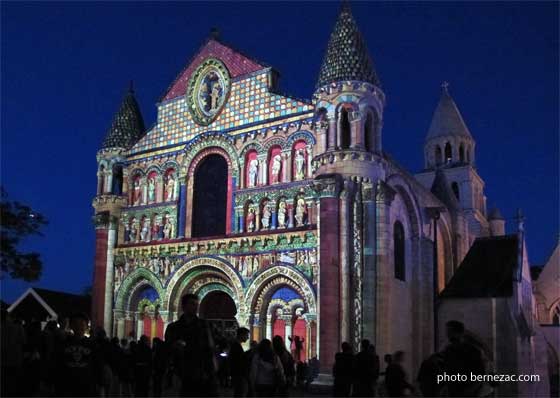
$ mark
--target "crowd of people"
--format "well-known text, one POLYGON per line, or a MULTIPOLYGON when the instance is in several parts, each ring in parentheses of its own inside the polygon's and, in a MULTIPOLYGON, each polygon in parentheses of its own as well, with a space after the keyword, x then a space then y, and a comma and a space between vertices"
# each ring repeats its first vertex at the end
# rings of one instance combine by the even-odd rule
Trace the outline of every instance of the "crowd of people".
POLYGON ((466 335, 464 325, 457 321, 449 321, 446 325, 449 343, 442 352, 434 353, 422 363, 416 379, 416 384, 410 381, 403 365, 406 354, 402 351, 384 355, 385 369, 383 373, 380 368, 380 361, 374 346, 367 340, 363 340, 361 344, 361 351, 354 355, 350 343, 342 343, 342 351, 336 354, 333 368, 334 384, 333 396, 338 397, 372 397, 377 396, 400 397, 414 396, 433 397, 482 397, 491 396, 494 386, 480 381, 438 382, 438 377, 444 374, 479 375, 487 374, 490 370, 489 362, 481 348, 466 335), (383 375, 383 382, 379 381, 383 375))
POLYGON ((276 335, 272 341, 264 339, 259 343, 252 341, 247 352, 241 346, 249 341, 249 329, 238 328, 235 340, 216 339, 210 323, 198 317, 198 296, 188 294, 182 298, 183 316, 167 327, 164 340, 155 337, 151 343, 147 336, 142 336, 137 341, 130 336, 126 339, 108 338, 104 330, 97 327, 90 336, 88 332, 89 319, 85 314, 75 313, 61 325, 56 321, 49 321, 42 330, 40 322, 32 322, 24 326, 21 322, 11 319, 6 312, 2 313, 2 396, 110 397, 213 396, 223 395, 246 396, 287 396, 298 390, 302 392, 319 372, 318 360, 313 358, 307 362, 294 360, 282 337, 276 335))
MULTIPOLYGON (((233 341, 217 340, 209 322, 197 316, 199 302, 197 295, 187 294, 182 299, 183 315, 167 327, 164 340, 142 336, 137 342, 133 339, 109 339, 103 329, 97 328, 89 337, 88 330, 89 320, 85 314, 75 314, 63 325, 50 320, 42 330, 40 322, 31 322, 25 327, 2 312, 2 396, 118 397, 205 396, 232 395, 238 397, 302 396, 307 393, 309 385, 319 374, 319 361, 314 357, 308 362, 299 361, 299 351, 289 352, 281 336, 250 342, 250 348, 245 351, 242 346, 249 341, 250 334, 247 328, 238 328, 233 341)), ((455 320, 447 324, 449 344, 443 352, 434 354, 422 363, 417 379, 417 388, 409 382, 403 366, 404 353, 400 351, 384 357, 385 371, 381 370, 380 361, 373 345, 367 340, 362 341, 360 353, 354 354, 349 343, 343 343, 341 352, 336 354, 333 368, 334 384, 333 395, 362 397, 385 396, 396 397, 416 395, 431 396, 483 396, 490 391, 487 386, 470 383, 437 384, 436 377, 443 372, 481 374, 485 372, 485 364, 480 350, 465 339, 463 325, 455 320)))

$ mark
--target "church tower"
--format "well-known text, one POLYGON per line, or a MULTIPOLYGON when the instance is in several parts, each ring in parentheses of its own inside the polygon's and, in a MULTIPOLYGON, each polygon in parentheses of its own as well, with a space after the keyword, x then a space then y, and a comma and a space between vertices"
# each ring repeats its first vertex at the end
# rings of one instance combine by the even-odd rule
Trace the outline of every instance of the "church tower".
POLYGON ((95 210, 94 222, 96 230, 96 242, 95 259, 92 292, 92 325, 103 327, 109 334, 111 330, 113 282, 114 256, 113 250, 117 241, 117 227, 122 208, 127 205, 128 178, 125 166, 126 158, 126 151, 140 139, 145 131, 143 119, 131 85, 125 95, 118 111, 115 115, 100 149, 97 153, 97 193, 93 201, 93 206, 95 210))
MULTIPOLYGON (((484 194, 484 182, 477 172, 475 152, 476 143, 467 126, 455 102, 449 92, 448 83, 443 82, 440 100, 434 112, 424 145, 424 171, 416 175, 417 179, 426 187, 431 190, 437 179, 439 185, 443 179, 435 177, 439 174, 445 177, 445 183, 449 185, 445 190, 450 190, 458 201, 459 209, 463 215, 467 224, 468 242, 472 242, 476 237, 489 235, 489 226, 486 211, 486 198, 484 194)), ((456 265, 461 261, 463 256, 457 252, 456 265)), ((466 253, 467 247, 461 252, 466 253)), ((437 190, 442 191, 442 186, 437 190)), ((455 232, 460 234, 461 230, 455 232)))
POLYGON ((346 176, 357 175, 370 177, 379 176, 370 165, 375 155, 380 155, 382 150, 381 131, 385 101, 385 96, 380 87, 380 82, 365 42, 352 15, 348 1, 344 2, 329 41, 326 53, 321 67, 314 97, 316 108, 316 118, 318 130, 317 145, 315 161, 316 175, 338 173, 346 176))
POLYGON ((322 373, 330 373, 331 359, 344 340, 358 349, 361 339, 367 338, 374 342, 376 323, 374 319, 375 292, 374 288, 375 226, 375 194, 378 184, 383 184, 386 176, 387 164, 382 152, 381 133, 385 100, 378 75, 364 39, 351 12, 349 2, 344 2, 341 6, 321 67, 313 101, 315 105, 315 121, 317 140, 313 162, 314 186, 319 198, 320 276, 320 311, 322 319, 330 320, 320 324, 320 352, 322 373))

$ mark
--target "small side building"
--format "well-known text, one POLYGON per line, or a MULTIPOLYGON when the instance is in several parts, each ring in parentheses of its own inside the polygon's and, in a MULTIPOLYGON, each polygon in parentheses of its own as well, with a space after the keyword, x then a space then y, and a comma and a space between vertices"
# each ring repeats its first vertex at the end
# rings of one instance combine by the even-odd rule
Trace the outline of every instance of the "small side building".
POLYGON ((89 296, 78 295, 69 293, 50 290, 32 287, 26 290, 7 310, 11 317, 15 319, 19 319, 27 323, 34 321, 40 321, 43 325, 50 320, 61 320, 76 312, 82 312, 90 316, 91 300, 89 296))
POLYGON ((479 343, 492 365, 495 374, 514 375, 539 375, 540 381, 500 383, 496 388, 495 397, 522 396, 549 396, 550 392, 546 347, 541 330, 536 317, 536 306, 532 291, 531 277, 527 257, 527 252, 522 234, 477 238, 449 283, 439 296, 438 305, 438 349, 442 350, 447 343, 445 323, 451 320, 462 321, 468 331, 479 343))

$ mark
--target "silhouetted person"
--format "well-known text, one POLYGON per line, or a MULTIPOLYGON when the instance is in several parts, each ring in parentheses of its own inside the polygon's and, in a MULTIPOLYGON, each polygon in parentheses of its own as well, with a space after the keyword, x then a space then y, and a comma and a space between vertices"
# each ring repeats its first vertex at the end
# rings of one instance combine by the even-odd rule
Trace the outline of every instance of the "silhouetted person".
POLYGON ((288 396, 289 388, 293 386, 295 377, 295 363, 293 358, 289 351, 286 348, 285 343, 282 337, 277 335, 273 337, 272 342, 273 350, 280 360, 282 364, 286 382, 284 385, 278 385, 278 396, 288 396))
POLYGON ((134 395, 137 397, 144 397, 148 396, 152 371, 152 352, 149 345, 149 341, 148 336, 142 335, 136 347, 134 354, 134 362, 135 368, 134 376, 135 382, 134 395))
POLYGON ((353 395, 357 397, 370 397, 374 396, 375 385, 379 376, 379 359, 375 352, 375 348, 370 344, 369 340, 365 339, 361 341, 361 351, 356 355, 355 362, 355 377, 353 395))
POLYGON ((197 317, 199 303, 198 296, 191 294, 187 294, 182 297, 182 303, 183 314, 178 321, 171 323, 168 327, 165 334, 165 340, 170 350, 175 369, 182 381, 181 396, 218 396, 216 372, 215 348, 213 339, 208 322, 197 317))
POLYGON ((455 397, 474 396, 478 395, 483 383, 475 381, 471 381, 470 374, 479 375, 486 374, 485 364, 482 353, 477 347, 465 340, 465 329, 463 323, 453 320, 446 323, 446 330, 449 343, 442 353, 443 357, 443 365, 447 374, 462 374, 469 375, 468 380, 464 382, 459 381, 447 384, 447 389, 449 396, 455 397))
POLYGON ((279 386, 284 386, 286 383, 283 367, 280 359, 273 350, 271 341, 267 339, 263 339, 259 344, 256 352, 252 360, 250 374, 250 381, 257 397, 271 397, 275 396, 279 386))
POLYGON ((56 395, 66 397, 83 397, 94 396, 96 392, 95 390, 97 377, 96 371, 99 367, 97 360, 97 354, 94 349, 94 345, 90 338, 86 337, 85 334, 88 329, 89 318, 83 312, 70 316, 70 328, 71 332, 57 350, 56 359, 57 364, 56 379, 56 395))
POLYGON ((402 365, 404 358, 404 351, 398 351, 393 355, 391 364, 386 368, 385 382, 385 386, 389 397, 404 397, 408 389, 411 393, 414 390, 413 386, 408 383, 406 373, 402 365))
MULTIPOLYGON (((249 373, 251 368, 252 360, 255 355, 257 351, 258 345, 257 341, 253 340, 250 343, 250 347, 248 351, 245 352, 246 362, 247 362, 249 369, 249 373)), ((254 397, 255 395, 254 386, 251 382, 249 377, 248 389, 247 396, 250 397, 254 397)))
POLYGON ((229 361, 231 373, 231 378, 234 391, 234 397, 244 397, 248 395, 249 377, 249 367, 251 363, 247 362, 248 357, 244 351, 241 344, 245 343, 249 338, 249 330, 245 328, 238 328, 235 341, 231 343, 229 355, 229 361))
POLYGON ((153 341, 153 393, 154 397, 161 397, 162 393, 163 385, 163 381, 165 373, 167 366, 167 352, 165 343, 159 338, 154 338, 153 341))
POLYGON ((443 356, 439 353, 433 354, 423 361, 420 367, 417 378, 421 392, 424 397, 432 397, 439 396, 440 388, 441 387, 437 382, 437 376, 442 375, 444 371, 443 366, 443 356))
POLYGON ((349 397, 351 393, 355 367, 354 362, 354 357, 350 343, 345 342, 341 344, 342 352, 336 353, 335 356, 335 364, 333 365, 334 387, 334 397, 349 397))
POLYGON ((301 354, 303 350, 304 344, 304 339, 301 337, 296 335, 295 337, 289 336, 290 345, 291 351, 292 356, 296 362, 302 361, 301 360, 301 354))

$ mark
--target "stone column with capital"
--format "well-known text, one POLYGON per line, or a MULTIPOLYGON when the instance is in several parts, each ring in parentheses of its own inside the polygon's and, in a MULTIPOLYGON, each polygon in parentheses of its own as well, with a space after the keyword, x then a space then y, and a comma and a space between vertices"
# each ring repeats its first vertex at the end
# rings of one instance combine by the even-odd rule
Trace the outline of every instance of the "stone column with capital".
POLYGON ((280 318, 285 321, 285 337, 284 342, 287 350, 290 352, 290 348, 291 344, 290 337, 292 336, 293 332, 292 316, 290 315, 284 315, 280 318))
POLYGON ((320 176, 314 180, 313 187, 319 197, 319 221, 320 251, 319 255, 320 271, 318 280, 319 290, 319 316, 318 323, 319 335, 319 358, 321 366, 320 373, 331 374, 335 354, 339 349, 341 341, 339 328, 333 326, 341 323, 340 310, 340 269, 339 224, 340 216, 339 195, 342 188, 342 178, 338 175, 320 176))
POLYGON ((313 173, 312 168, 313 148, 310 144, 306 148, 307 157, 306 172, 305 170, 306 175, 305 175, 304 179, 311 178, 313 173))
MULTIPOLYGON (((139 340, 140 338, 144 333, 144 321, 142 316, 140 313, 136 313, 136 340, 139 340)), ((147 316, 146 314, 143 316, 147 316)))
MULTIPOLYGON (((328 121, 324 120, 319 122, 316 128, 317 141, 316 146, 316 154, 320 154, 324 153, 327 149, 328 145, 328 121)), ((310 156, 308 160, 310 164, 312 159, 310 156)), ((311 176, 311 174, 308 175, 311 176)))
POLYGON ((105 193, 112 193, 112 185, 113 177, 112 170, 107 170, 106 173, 105 189, 105 193))
POLYGON ((272 320, 272 316, 271 314, 267 314, 266 319, 266 326, 265 337, 270 340, 272 340, 272 335, 273 333, 272 326, 273 321, 272 320))
POLYGON ((335 117, 333 117, 329 119, 328 124, 329 124, 328 131, 328 150, 333 150, 337 147, 338 143, 337 138, 337 125, 338 125, 337 121, 335 117))
POLYGON ((98 171, 97 174, 97 195, 100 195, 104 193, 104 172, 100 171, 98 171))
POLYGON ((351 147, 360 149, 364 148, 364 125, 361 111, 354 111, 349 114, 350 123, 351 127, 351 147))
POLYGON ((349 334, 351 329, 350 318, 351 299, 350 290, 350 281, 351 271, 350 266, 352 253, 351 252, 351 240, 352 235, 350 229, 351 223, 349 222, 352 218, 351 205, 353 193, 353 183, 350 181, 344 181, 344 187, 340 194, 340 211, 339 222, 340 228, 339 241, 340 253, 339 257, 340 271, 340 294, 341 308, 340 337, 341 341, 351 341, 349 334))
MULTIPOLYGON (((390 298, 391 280, 393 276, 393 271, 391 267, 392 261, 390 257, 391 237, 390 212, 390 206, 395 195, 395 191, 383 181, 378 181, 376 188, 376 239, 375 260, 377 275, 377 290, 376 294, 377 314, 390 314, 391 304, 390 298)), ((390 322, 376 320, 376 344, 378 353, 389 353, 391 345, 390 322)))

